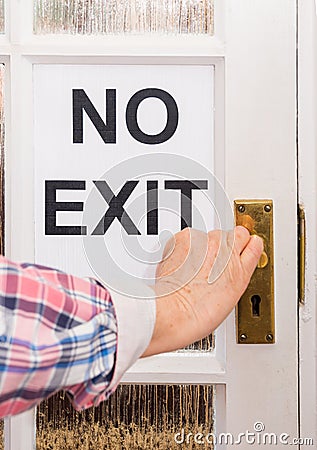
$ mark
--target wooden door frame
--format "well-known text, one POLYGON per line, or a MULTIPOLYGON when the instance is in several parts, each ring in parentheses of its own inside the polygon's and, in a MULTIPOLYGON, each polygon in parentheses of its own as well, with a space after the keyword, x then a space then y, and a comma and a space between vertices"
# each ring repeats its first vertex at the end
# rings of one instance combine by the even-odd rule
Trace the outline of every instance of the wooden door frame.
MULTIPOLYGON (((316 446, 317 440, 317 310, 316 306, 317 290, 316 284, 317 262, 317 185, 317 89, 317 5, 315 0, 299 1, 298 0, 298 173, 299 203, 303 205, 306 213, 306 272, 305 303, 299 306, 299 373, 300 377, 299 396, 300 418, 300 434, 301 438, 312 437, 316 446)), ((313 447, 303 444, 300 448, 305 450, 313 447)))

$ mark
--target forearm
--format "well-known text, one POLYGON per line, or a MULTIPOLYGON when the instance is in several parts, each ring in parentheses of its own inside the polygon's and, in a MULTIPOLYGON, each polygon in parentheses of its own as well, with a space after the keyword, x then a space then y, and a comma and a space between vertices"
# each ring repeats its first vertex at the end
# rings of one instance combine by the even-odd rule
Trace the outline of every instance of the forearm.
POLYGON ((146 357, 158 354, 177 350, 186 346, 198 339, 202 330, 191 319, 191 313, 187 309, 179 300, 177 294, 172 294, 156 298, 156 318, 153 333, 149 345, 141 357, 146 357))

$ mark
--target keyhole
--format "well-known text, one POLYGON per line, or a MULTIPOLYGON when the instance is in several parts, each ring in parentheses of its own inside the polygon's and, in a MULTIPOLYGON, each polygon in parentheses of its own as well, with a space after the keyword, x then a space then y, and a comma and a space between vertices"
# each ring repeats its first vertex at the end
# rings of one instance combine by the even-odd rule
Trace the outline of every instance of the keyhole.
POLYGON ((259 317, 260 315, 260 307, 261 297, 258 295, 254 295, 251 297, 252 309, 252 315, 255 317, 259 317))

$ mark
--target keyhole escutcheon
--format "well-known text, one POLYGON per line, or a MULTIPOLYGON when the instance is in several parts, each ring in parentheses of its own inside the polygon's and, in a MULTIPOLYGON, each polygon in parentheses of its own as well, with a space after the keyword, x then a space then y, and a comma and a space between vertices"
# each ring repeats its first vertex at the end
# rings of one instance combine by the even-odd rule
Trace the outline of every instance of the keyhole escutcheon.
POLYGON ((254 295, 251 297, 252 311, 252 315, 255 317, 259 317, 260 315, 260 309, 261 297, 258 295, 254 295))

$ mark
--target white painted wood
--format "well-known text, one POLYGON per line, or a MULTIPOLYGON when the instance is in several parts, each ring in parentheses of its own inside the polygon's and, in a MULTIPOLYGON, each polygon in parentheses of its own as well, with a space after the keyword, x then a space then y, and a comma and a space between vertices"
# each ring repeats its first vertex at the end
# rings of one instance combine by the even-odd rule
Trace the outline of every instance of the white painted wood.
MULTIPOLYGON (((12 231, 6 234, 6 254, 17 260, 34 260, 33 225, 33 202, 28 200, 33 196, 32 176, 33 170, 32 152, 25 151, 26 147, 32 149, 32 126, 26 118, 32 114, 32 92, 24 87, 32 83, 32 73, 30 65, 21 57, 13 54, 8 69, 11 75, 10 89, 11 99, 9 110, 9 117, 6 118, 7 132, 6 142, 11 151, 6 153, 6 178, 5 182, 7 195, 6 212, 6 229, 12 231), (21 185, 17 182, 17 178, 21 180, 21 185)), ((34 423, 34 411, 30 412, 5 421, 5 450, 13 449, 30 450, 35 446, 33 425, 34 423)))
POLYGON ((227 383, 227 378, 225 352, 225 325, 221 325, 215 333, 215 339, 217 344, 214 350, 210 352, 177 352, 158 355, 138 360, 124 376, 122 380, 125 383, 176 383, 180 384, 184 383, 209 384, 227 383))
MULTIPOLYGON (((317 114, 317 19, 314 1, 310 0, 305 2, 299 2, 299 85, 299 124, 299 201, 305 208, 307 221, 306 228, 307 243, 306 252, 306 279, 305 304, 299 307, 300 373, 300 433, 302 437, 310 437, 317 443, 317 361, 316 296, 317 257, 316 252, 317 245, 316 236, 317 223, 316 212, 317 206, 316 202, 317 188, 316 184, 317 158, 316 148, 317 140, 317 130, 316 126, 317 114)), ((312 446, 302 445, 301 449, 308 449, 312 446)))
MULTIPOLYGON (((6 113, 6 175, 5 179, 6 199, 6 230, 10 230, 10 233, 6 232, 5 238, 6 254, 17 260, 34 260, 33 221, 33 202, 31 201, 33 194, 32 175, 33 171, 32 148, 32 101, 32 92, 30 88, 32 81, 32 68, 19 51, 13 51, 14 44, 22 40, 21 36, 23 19, 19 0, 14 0, 6 3, 6 18, 10 19, 6 25, 6 42, 1 42, 4 48, 1 54, 8 55, 9 59, 6 68, 6 76, 7 80, 5 101, 6 113), (22 183, 19 188, 18 177, 22 183), (21 230, 25 229, 25 233, 21 230)), ((35 446, 35 409, 10 419, 6 419, 4 428, 5 440, 5 450, 33 450, 35 446)))
POLYGON ((28 411, 12 418, 11 420, 6 419, 4 431, 5 449, 27 449, 34 450, 35 448, 36 430, 34 425, 36 418, 35 413, 36 409, 28 411))
MULTIPOLYGON (((189 357, 167 356, 153 360, 152 368, 150 359, 135 366, 124 378, 129 381, 166 382, 218 383, 217 412, 219 430, 238 434, 247 430, 253 431, 253 423, 263 421, 267 432, 287 433, 292 437, 298 437, 297 396, 297 319, 296 262, 296 213, 297 193, 296 170, 296 82, 295 77, 296 57, 296 0, 216 0, 216 34, 214 38, 199 37, 138 39, 117 37, 33 36, 30 26, 30 15, 32 0, 11 0, 10 15, 18 20, 21 26, 20 31, 11 25, 8 38, 0 39, 0 53, 10 56, 10 84, 7 88, 9 116, 7 120, 7 160, 6 197, 7 254, 14 259, 34 260, 33 132, 32 109, 32 63, 111 64, 115 62, 141 64, 161 57, 161 65, 178 61, 209 64, 212 58, 223 57, 225 68, 225 104, 218 103, 225 114, 225 152, 225 166, 217 176, 225 179, 225 186, 230 198, 270 198, 274 199, 275 219, 275 267, 277 344, 265 346, 236 345, 233 314, 228 320, 214 356, 206 357, 210 368, 210 379, 206 370, 199 374, 188 363, 189 357)), ((30 450, 34 445, 33 412, 28 412, 23 419, 18 417, 6 422, 6 450, 30 450)), ((224 152, 220 131, 217 147, 224 152)), ((223 75, 223 69, 219 66, 219 73, 223 75)), ((308 340, 310 331, 306 326, 308 340)), ((199 356, 202 362, 206 356, 199 356)))
MULTIPOLYGON (((226 398, 228 431, 237 434, 246 430, 254 431, 253 424, 257 421, 263 422, 266 432, 287 433, 294 438, 298 436, 297 402, 297 334, 296 229, 297 204, 296 188, 296 2, 290 0, 276 1, 246 0, 240 1, 232 0, 227 22, 226 83, 226 189, 230 198, 271 198, 274 202, 275 283, 276 345, 236 345, 233 314, 227 322, 227 372, 228 380, 226 398)), ((268 446, 260 445, 263 449, 268 446)))

